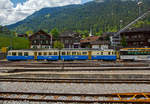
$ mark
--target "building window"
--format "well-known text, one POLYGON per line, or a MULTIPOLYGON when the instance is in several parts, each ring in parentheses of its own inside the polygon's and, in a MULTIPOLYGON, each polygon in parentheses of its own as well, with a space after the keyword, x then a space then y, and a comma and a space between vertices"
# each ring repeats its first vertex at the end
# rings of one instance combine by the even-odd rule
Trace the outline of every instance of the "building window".
POLYGON ((46 44, 49 44, 49 42, 50 41, 46 40, 46 44))

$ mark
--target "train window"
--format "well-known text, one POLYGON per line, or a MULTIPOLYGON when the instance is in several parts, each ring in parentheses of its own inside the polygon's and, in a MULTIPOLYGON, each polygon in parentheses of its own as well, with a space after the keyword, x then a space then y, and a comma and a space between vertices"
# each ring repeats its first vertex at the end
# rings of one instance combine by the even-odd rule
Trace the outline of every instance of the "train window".
POLYGON ((76 52, 72 52, 72 55, 76 55, 76 52))
POLYGON ((83 55, 87 55, 87 52, 82 52, 83 55))
POLYGON ((103 52, 101 52, 101 55, 103 55, 103 52))
POLYGON ((81 52, 77 52, 77 55, 81 55, 81 52))
POLYGON ((18 56, 22 56, 22 52, 20 52, 19 51, 18 56))
POLYGON ((67 52, 67 55, 71 55, 71 52, 67 52))
POLYGON ((24 52, 24 56, 28 56, 28 52, 24 52))
POLYGON ((40 56, 43 54, 40 52, 37 54, 40 56))
POLYGON ((12 56, 16 56, 16 52, 12 52, 12 56))
POLYGON ((65 52, 62 52, 62 55, 65 55, 65 52))
POLYGON ((54 52, 54 55, 57 55, 57 52, 54 52))
POLYGON ((49 55, 52 55, 52 52, 49 52, 49 55))
POLYGON ((108 52, 108 55, 110 55, 110 52, 108 52))
POLYGON ((47 56, 47 52, 44 52, 44 56, 47 56))
POLYGON ((11 52, 8 52, 8 55, 11 56, 12 55, 11 52))

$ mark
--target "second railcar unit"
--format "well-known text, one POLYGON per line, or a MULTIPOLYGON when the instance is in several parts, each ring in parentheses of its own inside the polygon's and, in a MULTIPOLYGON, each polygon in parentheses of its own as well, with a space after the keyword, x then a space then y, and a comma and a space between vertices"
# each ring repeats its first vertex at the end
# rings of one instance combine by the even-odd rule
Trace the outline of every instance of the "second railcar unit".
POLYGON ((60 59, 63 60, 88 60, 88 51, 86 50, 61 50, 60 53, 60 59))
POLYGON ((34 56, 35 60, 44 60, 51 61, 55 61, 59 60, 59 50, 40 50, 38 51, 34 51, 34 56))

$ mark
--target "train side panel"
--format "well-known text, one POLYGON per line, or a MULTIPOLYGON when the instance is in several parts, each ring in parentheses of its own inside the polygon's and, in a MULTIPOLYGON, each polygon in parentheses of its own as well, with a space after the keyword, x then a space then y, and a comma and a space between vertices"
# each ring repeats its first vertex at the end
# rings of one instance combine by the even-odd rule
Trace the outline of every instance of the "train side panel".
POLYGON ((92 51, 92 60, 106 60, 115 61, 117 58, 117 56, 116 56, 114 51, 92 51))
MULTIPOLYGON (((38 51, 37 54, 37 60, 42 60, 55 61, 59 60, 59 51, 38 51)), ((35 57, 36 57, 36 56, 35 55, 35 57)))
POLYGON ((61 60, 69 60, 67 61, 72 60, 88 60, 88 52, 86 51, 80 51, 76 50, 78 51, 72 50, 74 51, 70 50, 64 50, 60 52, 60 56, 61 60))

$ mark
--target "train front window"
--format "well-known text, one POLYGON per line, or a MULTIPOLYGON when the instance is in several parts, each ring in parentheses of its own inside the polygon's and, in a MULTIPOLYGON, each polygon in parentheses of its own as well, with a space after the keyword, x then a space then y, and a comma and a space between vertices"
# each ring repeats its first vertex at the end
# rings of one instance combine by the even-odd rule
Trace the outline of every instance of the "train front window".
POLYGON ((44 56, 47 56, 47 52, 44 52, 44 56))
POLYGON ((52 55, 52 52, 49 52, 49 55, 52 55))
POLYGON ((72 52, 72 55, 76 55, 76 52, 72 52))
POLYGON ((87 52, 82 52, 83 55, 87 55, 87 52))
POLYGON ((62 52, 62 55, 65 55, 65 52, 62 52))
POLYGON ((22 56, 22 52, 20 52, 19 51, 18 56, 22 56))
POLYGON ((77 52, 77 55, 81 55, 81 52, 77 52))
POLYGON ((67 55, 71 55, 71 52, 67 52, 67 55))
POLYGON ((24 56, 28 56, 28 52, 24 52, 24 56))
POLYGON ((40 56, 43 54, 40 52, 37 54, 40 56))
POLYGON ((12 52, 12 56, 16 56, 16 52, 12 52))
POLYGON ((11 52, 8 52, 8 55, 11 56, 12 55, 11 52))
POLYGON ((57 52, 54 52, 54 55, 57 55, 57 52))

